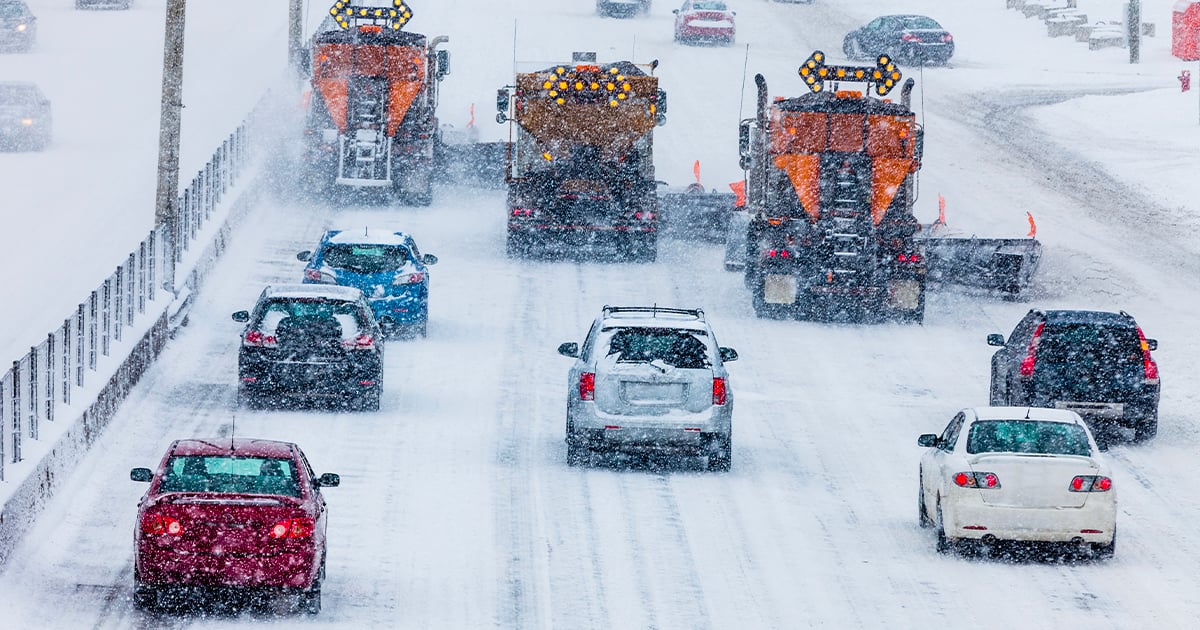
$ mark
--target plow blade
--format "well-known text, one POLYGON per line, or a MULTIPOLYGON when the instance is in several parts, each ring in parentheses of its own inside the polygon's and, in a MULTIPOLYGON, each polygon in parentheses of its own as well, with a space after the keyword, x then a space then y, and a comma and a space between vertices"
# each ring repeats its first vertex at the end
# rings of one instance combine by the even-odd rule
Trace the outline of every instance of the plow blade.
POLYGON ((715 242, 723 242, 726 238, 730 216, 735 209, 736 196, 732 193, 700 192, 659 192, 659 221, 660 229, 664 235, 682 239, 715 242))
POLYGON ((1040 260, 1042 245, 1034 238, 952 238, 932 237, 919 240, 925 247, 928 279, 932 281, 978 287, 999 291, 1015 297, 1030 285, 1040 260))

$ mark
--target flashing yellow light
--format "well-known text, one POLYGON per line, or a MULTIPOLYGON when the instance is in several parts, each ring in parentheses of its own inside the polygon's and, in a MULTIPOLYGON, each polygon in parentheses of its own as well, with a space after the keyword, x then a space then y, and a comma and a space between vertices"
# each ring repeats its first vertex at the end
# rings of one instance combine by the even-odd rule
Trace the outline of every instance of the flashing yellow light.
POLYGON ((609 104, 611 107, 615 107, 618 105, 618 101, 616 100, 611 100, 610 99, 609 104))
POLYGON ((579 91, 583 90, 584 86, 584 85, 582 81, 576 81, 574 85, 575 89, 579 91))
POLYGON ((652 103, 651 103, 649 107, 649 111, 653 114, 656 113, 656 105, 652 103))
POLYGON ((549 96, 552 97, 556 97, 558 96, 558 92, 555 90, 550 90, 549 92, 549 96))
MULTIPOLYGON (((401 0, 392 0, 392 8, 355 6, 351 4, 352 0, 336 0, 329 11, 341 28, 346 29, 350 27, 353 20, 387 21, 389 27, 393 30, 398 30, 412 18, 412 10, 401 0)), ((376 24, 379 28, 378 32, 382 32, 382 24, 376 24)))
POLYGON ((558 84, 559 89, 565 90, 568 89, 568 85, 570 85, 565 81, 560 81, 558 84))
POLYGON ((594 81, 589 84, 589 88, 593 90, 595 90, 599 89, 599 83, 598 83, 594 81))
POLYGON ((617 96, 618 99, 623 100, 627 98, 627 95, 624 93, 618 93, 617 96))
POLYGON ((547 81, 543 83, 543 89, 547 89, 548 90, 552 88, 553 86, 553 82, 549 81, 547 81))
POLYGON ((565 73, 565 68, 561 67, 557 67, 555 70, 555 74, 561 75, 565 73))
POLYGON ((801 66, 799 70, 799 74, 803 77, 807 77, 810 73, 810 68, 807 66, 801 66))
POLYGON ((542 157, 547 161, 552 161, 552 157, 550 153, 545 151, 542 155, 542 157))
POLYGON ((622 90, 626 92, 628 92, 632 90, 632 88, 631 84, 626 82, 622 84, 622 90))
POLYGON ((614 84, 610 82, 606 84, 606 90, 611 91, 615 90, 615 84, 614 84))
POLYGON ((617 67, 614 67, 610 68, 609 72, 614 75, 618 74, 619 71, 617 67))
POLYGON ((564 104, 565 102, 565 100, 561 97, 560 97, 556 99, 556 103, 560 105, 564 104))

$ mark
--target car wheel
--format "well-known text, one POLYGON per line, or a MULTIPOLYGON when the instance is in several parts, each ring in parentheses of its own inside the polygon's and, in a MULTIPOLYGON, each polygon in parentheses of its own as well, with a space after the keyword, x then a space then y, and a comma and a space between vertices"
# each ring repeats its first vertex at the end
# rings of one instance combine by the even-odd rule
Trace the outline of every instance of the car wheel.
POLYGON ((849 49, 846 53, 847 57, 852 60, 858 60, 866 57, 866 53, 860 39, 857 36, 849 38, 849 49))
POLYGON ((582 443, 574 428, 573 423, 568 416, 566 427, 566 461, 568 465, 573 467, 582 465, 586 462, 590 455, 590 449, 582 443))
POLYGON ((134 594, 134 600, 137 607, 146 610, 151 610, 159 608, 159 590, 153 587, 135 583, 134 594))
POLYGON ((936 549, 938 553, 946 554, 952 552, 954 547, 952 539, 946 536, 941 506, 939 498, 936 510, 936 517, 935 526, 937 530, 937 534, 936 549))
POLYGON ((239 387, 237 394, 237 407, 245 409, 257 409, 261 407, 261 403, 257 395, 245 387, 239 387))
POLYGON ((712 441, 720 446, 716 449, 716 454, 711 454, 708 456, 707 469, 712 472, 727 472, 731 469, 732 459, 732 437, 725 438, 717 438, 712 441))
POLYGON ((1114 529, 1113 538, 1109 544, 1098 544, 1093 546, 1093 556, 1098 559, 1110 559, 1115 555, 1116 539, 1116 533, 1114 529))
POLYGON ((989 404, 992 406, 1002 406, 1007 404, 1007 395, 1006 388, 1002 388, 994 367, 993 367, 990 385, 989 398, 989 404))
POLYGON ((298 607, 301 612, 308 615, 316 615, 320 613, 321 609, 321 591, 319 583, 310 590, 299 593, 298 600, 298 607))
POLYGON ((854 50, 852 46, 852 38, 848 36, 844 39, 843 46, 843 53, 845 57, 849 60, 854 60, 854 50))
POLYGON ((359 411, 370 412, 379 411, 380 406, 381 391, 379 385, 370 390, 356 395, 352 402, 352 409, 359 411))
POLYGON ((929 528, 933 523, 929 517, 926 509, 923 485, 923 476, 919 476, 918 504, 919 526, 922 528, 929 528))
POLYGON ((1147 441, 1156 437, 1158 429, 1158 422, 1157 413, 1140 421, 1135 427, 1135 433, 1133 441, 1139 443, 1147 441))
POLYGON ((525 258, 529 256, 529 245, 519 232, 508 230, 506 238, 506 254, 508 258, 525 258))

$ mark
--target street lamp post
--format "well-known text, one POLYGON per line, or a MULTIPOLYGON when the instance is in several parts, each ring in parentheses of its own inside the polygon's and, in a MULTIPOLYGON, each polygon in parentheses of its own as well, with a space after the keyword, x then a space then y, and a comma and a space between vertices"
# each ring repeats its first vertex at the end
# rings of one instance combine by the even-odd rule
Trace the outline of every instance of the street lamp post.
POLYGON ((167 0, 166 13, 162 86, 157 190, 155 212, 155 224, 163 236, 163 288, 173 294, 176 290, 175 281, 175 266, 177 254, 177 227, 179 223, 178 193, 183 64, 186 0, 167 0))

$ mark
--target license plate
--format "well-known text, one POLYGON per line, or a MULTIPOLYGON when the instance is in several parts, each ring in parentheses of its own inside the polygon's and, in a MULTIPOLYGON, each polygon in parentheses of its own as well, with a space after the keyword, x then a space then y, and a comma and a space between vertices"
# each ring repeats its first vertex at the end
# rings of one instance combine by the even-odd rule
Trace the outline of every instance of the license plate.
POLYGON ((684 383, 651 383, 625 382, 624 387, 624 397, 626 401, 633 403, 652 403, 657 404, 682 402, 684 398, 684 383))
POLYGON ((917 308, 919 304, 920 292, 920 283, 916 280, 893 280, 888 283, 888 306, 893 309, 912 310, 917 308))
POLYGON ((764 302, 772 304, 792 304, 795 302, 797 293, 797 280, 795 276, 774 274, 764 276, 764 302))
POLYGON ((1081 401, 1055 401, 1055 408, 1070 410, 1084 416, 1107 418, 1122 418, 1124 414, 1124 403, 1118 403, 1088 402, 1081 401))

